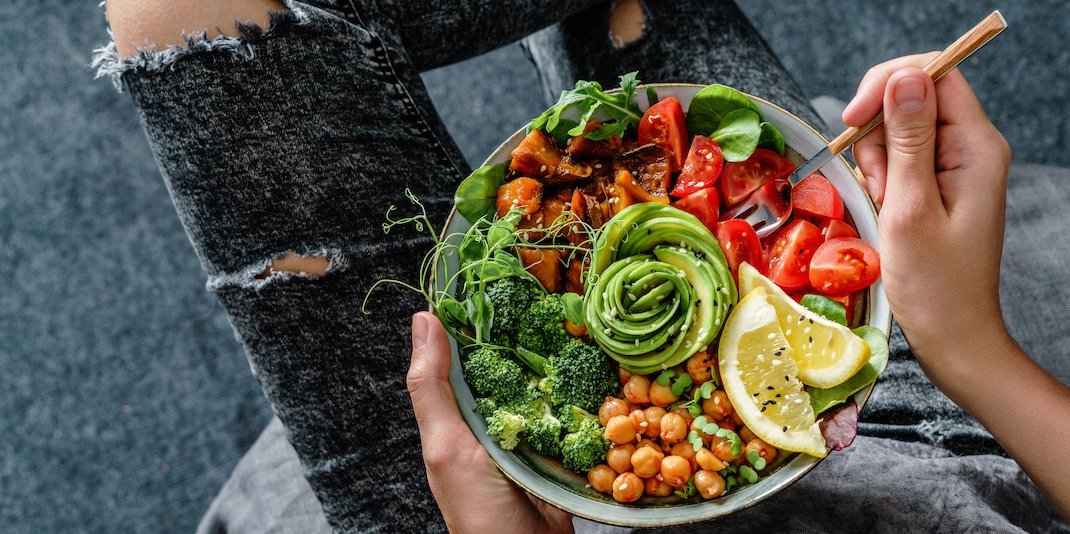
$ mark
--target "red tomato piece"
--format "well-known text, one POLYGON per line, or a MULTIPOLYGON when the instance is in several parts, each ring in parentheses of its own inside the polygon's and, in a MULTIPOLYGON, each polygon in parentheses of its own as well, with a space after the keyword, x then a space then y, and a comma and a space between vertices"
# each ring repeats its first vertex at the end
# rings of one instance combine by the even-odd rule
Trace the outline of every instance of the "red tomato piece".
POLYGON ((822 222, 819 226, 820 231, 826 241, 840 237, 850 237, 857 238, 859 237, 855 229, 847 223, 839 220, 830 219, 822 222))
POLYGON ((816 250, 823 244, 823 239, 818 228, 810 222, 797 219, 781 230, 769 251, 766 267, 766 276, 775 283, 786 290, 791 291, 803 288, 809 283, 809 273, 812 258, 816 250))
POLYGON ((720 204, 719 197, 716 188, 706 188, 693 193, 684 198, 680 199, 673 203, 673 206, 691 214, 698 218, 712 233, 719 217, 720 204))
POLYGON ((763 254, 759 238, 751 225, 742 219, 730 219, 716 224, 715 235, 726 258, 733 276, 737 276, 739 266, 744 262, 761 269, 763 254))
POLYGON ((815 173, 808 176, 796 185, 792 190, 791 194, 793 206, 793 210, 806 215, 828 219, 842 220, 844 213, 844 205, 838 192, 835 188, 825 177, 815 173))
POLYGON ((836 294, 850 293, 867 287, 880 277, 880 261, 879 254, 872 246, 858 238, 842 237, 824 242, 814 254, 810 262, 809 279, 813 287, 825 293, 836 294))
POLYGON ((638 138, 640 145, 654 144, 662 147, 671 153, 670 161, 672 171, 678 171, 683 167, 688 148, 688 137, 684 112, 679 101, 672 96, 653 104, 642 117, 638 129, 638 138))
POLYGON ((721 174, 724 163, 723 154, 716 142, 704 136, 696 135, 693 140, 682 170, 670 195, 677 197, 685 197, 701 189, 711 187, 716 183, 721 174))
POLYGON ((775 179, 787 177, 794 169, 792 163, 786 158, 771 150, 759 148, 744 162, 729 162, 724 165, 721 182, 722 194, 728 206, 733 206, 741 201, 761 186, 775 179))

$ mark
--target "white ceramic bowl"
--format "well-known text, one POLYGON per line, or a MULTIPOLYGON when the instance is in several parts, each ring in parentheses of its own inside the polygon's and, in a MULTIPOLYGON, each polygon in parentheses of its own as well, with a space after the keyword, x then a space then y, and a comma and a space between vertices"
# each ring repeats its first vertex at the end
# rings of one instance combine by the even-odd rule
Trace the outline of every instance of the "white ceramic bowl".
MULTIPOLYGON (((534 453, 522 446, 514 451, 503 451, 494 439, 486 435, 486 423, 473 409, 474 398, 463 378, 456 344, 452 343, 453 359, 450 377, 460 410, 469 426, 504 474, 524 489, 556 507, 578 516, 604 523, 624 526, 645 527, 689 523, 718 518, 753 505, 773 495, 798 480, 819 463, 820 459, 802 454, 791 456, 758 482, 711 501, 693 500, 682 503, 674 497, 658 499, 645 496, 634 504, 621 504, 587 487, 586 477, 565 470, 559 462, 534 453)), ((840 156, 821 170, 840 193, 862 239, 877 247, 877 218, 875 209, 848 162, 840 156)), ((786 145, 803 158, 808 158, 827 145, 827 139, 793 114, 761 98, 748 95, 760 108, 763 119, 775 125, 783 135, 786 145)), ((869 290, 863 322, 878 328, 888 336, 891 322, 890 309, 879 279, 869 290)), ((686 110, 695 94, 705 86, 689 84, 652 84, 660 98, 676 97, 686 110)), ((508 162, 511 152, 525 136, 523 128, 510 137, 487 158, 484 165, 508 162)), ((444 235, 467 230, 470 224, 454 211, 448 219, 444 235)), ((872 385, 855 394, 855 399, 861 409, 872 390, 872 385)), ((443 259, 447 264, 438 266, 454 271, 458 268, 456 254, 443 259)), ((648 106, 641 90, 636 97, 644 111, 648 106)))

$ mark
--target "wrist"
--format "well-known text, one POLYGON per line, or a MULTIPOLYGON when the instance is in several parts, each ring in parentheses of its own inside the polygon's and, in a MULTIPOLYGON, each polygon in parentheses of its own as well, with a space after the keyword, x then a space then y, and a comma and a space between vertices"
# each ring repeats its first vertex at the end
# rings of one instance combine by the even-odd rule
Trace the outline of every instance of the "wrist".
POLYGON ((1023 359, 1029 359, 1001 323, 997 327, 957 340, 946 339, 918 346, 914 353, 923 370, 933 383, 950 398, 961 405, 979 388, 992 386, 1011 369, 1020 367, 1023 359))

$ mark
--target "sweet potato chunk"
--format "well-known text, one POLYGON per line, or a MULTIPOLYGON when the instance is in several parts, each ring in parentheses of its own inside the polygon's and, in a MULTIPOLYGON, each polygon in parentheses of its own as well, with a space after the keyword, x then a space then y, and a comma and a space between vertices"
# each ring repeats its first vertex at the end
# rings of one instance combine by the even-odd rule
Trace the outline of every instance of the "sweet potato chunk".
POLYGON ((521 247, 517 249, 525 269, 537 279, 547 291, 555 293, 560 292, 562 288, 562 274, 561 251, 554 249, 541 249, 521 247))
POLYGON ((504 217, 514 207, 522 209, 525 215, 532 215, 542 208, 543 184, 537 180, 530 178, 522 177, 503 184, 498 188, 496 200, 496 213, 499 218, 504 217))
POLYGON ((601 128, 602 124, 597 121, 588 121, 585 127, 583 134, 569 139, 566 151, 568 154, 579 158, 594 159, 607 159, 612 157, 621 151, 622 141, 620 137, 615 135, 608 139, 604 140, 591 140, 585 136, 590 132, 601 128))
POLYGON ((511 154, 512 160, 510 164, 510 170, 525 176, 544 178, 554 174, 561 159, 561 155, 553 138, 539 130, 535 130, 530 133, 511 154))
POLYGON ((583 297, 584 293, 583 272, 583 259, 577 255, 569 263, 565 279, 565 291, 576 293, 583 297))
POLYGON ((621 155, 614 159, 615 174, 623 170, 629 171, 635 179, 651 196, 668 199, 668 190, 671 174, 669 152, 659 146, 650 144, 642 146, 634 150, 621 155))

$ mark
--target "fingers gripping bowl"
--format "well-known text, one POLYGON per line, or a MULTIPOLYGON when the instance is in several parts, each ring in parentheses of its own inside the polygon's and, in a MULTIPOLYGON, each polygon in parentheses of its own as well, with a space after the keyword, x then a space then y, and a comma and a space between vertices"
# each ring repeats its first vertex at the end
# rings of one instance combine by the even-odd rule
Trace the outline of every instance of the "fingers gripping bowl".
MULTIPOLYGON (((624 370, 621 375, 650 375, 651 392, 671 389, 680 402, 668 405, 660 413, 668 411, 679 412, 687 436, 653 444, 665 448, 645 454, 663 458, 660 473, 642 472, 637 462, 633 472, 621 474, 612 489, 619 490, 630 481, 649 481, 655 487, 669 481, 675 482, 669 491, 651 491, 650 483, 638 499, 622 504, 620 493, 593 486, 594 472, 601 469, 615 476, 620 469, 611 459, 596 462, 613 466, 613 471, 601 464, 593 470, 590 478, 572 471, 586 471, 591 465, 576 469, 567 456, 563 462, 546 453, 547 446, 516 439, 503 448, 501 420, 493 419, 489 436, 484 402, 465 378, 463 363, 469 359, 471 338, 462 333, 453 337, 465 340, 460 345, 453 340, 453 362, 450 379, 462 414, 490 455, 505 475, 527 491, 557 507, 579 516, 606 523, 630 526, 659 526, 700 521, 727 515, 763 500, 799 479, 820 462, 826 451, 811 410, 809 423, 804 419, 801 430, 789 429, 786 420, 748 422, 755 430, 729 424, 721 424, 727 431, 709 440, 717 428, 708 410, 696 409, 707 401, 732 398, 732 402, 740 401, 754 384, 760 384, 763 393, 754 392, 756 409, 741 411, 751 418, 763 417, 767 407, 811 392, 810 400, 816 411, 841 402, 849 396, 860 408, 865 402, 873 386, 872 381, 881 370, 854 367, 840 374, 850 379, 821 377, 806 363, 815 344, 828 343, 830 347, 848 347, 859 339, 848 331, 799 306, 788 295, 798 298, 805 289, 782 291, 778 288, 793 285, 794 266, 780 265, 782 273, 770 268, 765 258, 771 254, 776 258, 780 240, 763 244, 767 250, 742 256, 725 248, 737 243, 730 237, 722 237, 719 225, 715 238, 713 230, 718 215, 687 208, 687 201, 709 193, 698 184, 672 203, 686 212, 667 206, 667 202, 643 202, 643 188, 631 193, 632 206, 611 211, 615 216, 597 233, 579 292, 583 293, 582 318, 576 321, 585 323, 587 346, 599 348, 624 370), (684 471, 692 477, 685 482, 673 480, 668 457, 680 462, 676 447, 690 443, 697 445, 691 451, 696 451, 704 444, 712 450, 717 442, 730 443, 730 438, 740 443, 739 435, 749 437, 759 431, 770 433, 765 441, 756 440, 774 451, 767 461, 764 451, 754 452, 749 460, 742 460, 751 450, 729 454, 727 458, 736 457, 735 464, 716 458, 710 460, 726 470, 714 475, 690 456, 691 468, 684 471), (682 372, 673 373, 673 369, 680 369, 699 352, 709 352, 714 360, 718 341, 722 342, 720 372, 724 373, 728 365, 746 379, 720 381, 714 377, 703 390, 682 372), (757 354, 759 359, 775 354, 787 361, 791 359, 783 353, 794 351, 799 353, 799 365, 791 365, 793 371, 783 376, 784 384, 773 384, 767 375, 751 370, 766 367, 748 359, 764 349, 749 349, 758 331, 765 340, 763 327, 769 329, 769 339, 777 338, 766 354, 757 354), (794 431, 807 434, 812 444, 810 448, 788 445, 780 452, 767 443, 800 443, 789 438, 794 431), (722 483, 714 498, 704 494, 710 476, 722 483), (812 321, 794 332, 784 321, 785 317, 800 321, 807 319, 812 321), (813 388, 808 376, 838 386, 831 389, 813 388), (763 263, 762 274, 752 275, 759 271, 737 264, 744 260, 763 263), (734 319, 733 309, 755 310, 747 314, 748 320, 734 319), (812 327, 817 332, 831 332, 817 341, 808 333, 812 327), (723 485, 726 479, 739 481, 735 488, 726 492, 723 485), (724 349, 723 344, 728 337, 734 340, 732 349, 724 349), (688 396, 695 398, 690 407, 683 404, 688 396), (774 318, 773 322, 761 322, 760 317, 774 318), (687 418, 688 407, 697 417, 687 418), (722 328, 733 331, 731 336, 724 334, 722 328), (778 435, 783 422, 784 437, 778 435), (830 323, 824 330, 820 329, 824 322, 830 323), (810 454, 790 451, 810 450, 810 454), (749 293, 761 294, 751 299, 749 293), (699 324, 712 326, 700 329, 699 324), (752 476, 757 469, 762 474, 752 476), (768 275, 775 283, 761 275, 768 275)), ((875 249, 877 241, 876 214, 872 204, 846 161, 840 158, 822 169, 822 173, 843 203, 837 217, 847 222, 846 226, 875 249)), ((768 123, 787 148, 785 154, 796 165, 825 146, 827 142, 820 134, 790 113, 757 97, 748 97, 756 116, 768 123)), ((890 313, 879 279, 864 289, 854 288, 854 297, 839 313, 854 326, 870 325, 886 338, 890 328, 890 313)), ((686 111, 704 86, 684 84, 650 84, 647 95, 634 96, 640 111, 646 111, 653 96, 658 103, 674 98, 686 111)), ((458 277, 448 275, 462 269, 463 254, 436 254, 428 272, 450 285, 442 289, 448 294, 456 295, 458 277)), ((502 144, 485 162, 485 167, 510 163, 515 150, 528 138, 528 129, 521 129, 502 144)), ((536 351, 517 349, 519 360, 540 370, 547 364, 546 355, 561 349, 547 347, 536 351)), ((720 144, 727 160, 740 161, 755 151, 752 145, 748 154, 736 155, 731 132, 726 135, 720 129, 709 136, 720 144)), ((473 225, 455 210, 448 220, 443 236, 465 234, 473 225)), ((693 177, 683 160, 683 154, 679 154, 680 162, 669 161, 678 190, 683 185, 695 186, 696 182, 685 180, 680 173, 693 177)), ((631 403, 618 388, 615 394, 625 414, 648 405, 631 403)), ((697 136, 695 143, 689 143, 686 134, 682 142, 683 152, 701 150, 705 137, 697 136)), ((726 181, 721 187, 722 194, 737 202, 743 195, 726 181)), ((634 444, 644 444, 642 428, 629 426, 627 438, 635 437, 634 444)), ((820 219, 804 212, 798 216, 816 229, 820 219)), ((606 437, 615 430, 617 421, 608 422, 603 419, 601 426, 606 428, 606 437)), ((817 285, 843 284, 845 280, 833 278, 829 281, 819 280, 817 285)), ((498 316, 496 325, 522 318, 498 316)), ((804 280, 803 284, 810 292, 819 293, 812 284, 804 280)), ((581 196, 572 198, 574 205, 583 204, 581 196)), ((729 109, 720 120, 727 121, 732 115, 729 109)), ((512 206, 523 205, 523 198, 513 201, 512 206)), ((827 348, 816 360, 829 357, 827 348)), ((514 381, 522 382, 525 375, 517 374, 514 381)), ((541 254, 535 265, 542 263, 547 256, 541 254)), ((442 317, 443 306, 433 310, 442 317)), ((822 223, 822 234, 831 231, 822 223)), ((788 239, 789 249, 798 241, 788 239)), ((598 216, 588 212, 588 221, 598 216)), ((533 174, 547 169, 535 167, 533 174)), ((715 364, 711 370, 716 378, 717 368, 715 364)), ((831 358, 837 358, 836 351, 832 349, 831 358)), ((630 461, 639 461, 633 454, 630 461)))

